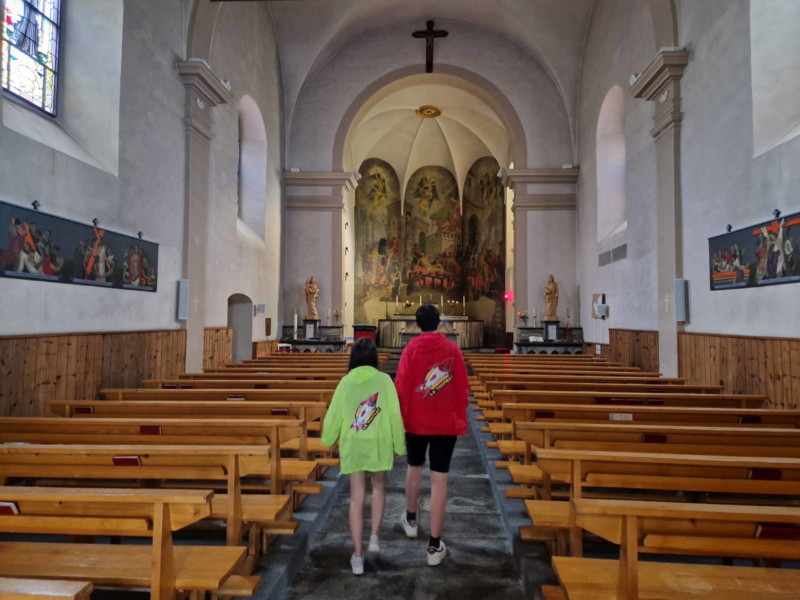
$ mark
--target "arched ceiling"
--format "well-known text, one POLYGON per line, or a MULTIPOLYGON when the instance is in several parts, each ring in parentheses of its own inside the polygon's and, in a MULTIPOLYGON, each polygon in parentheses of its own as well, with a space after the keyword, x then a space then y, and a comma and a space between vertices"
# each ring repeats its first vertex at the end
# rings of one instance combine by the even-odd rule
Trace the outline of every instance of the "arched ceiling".
POLYGON ((403 191, 409 179, 418 168, 428 165, 442 166, 454 173, 459 187, 459 198, 469 169, 475 161, 484 156, 494 156, 501 165, 508 165, 511 137, 501 115, 481 95, 479 91, 452 77, 436 75, 432 78, 428 75, 408 77, 377 93, 366 102, 353 121, 347 139, 349 154, 356 169, 366 158, 381 158, 395 167, 403 191), (422 118, 416 112, 422 105, 434 105, 442 111, 436 118, 422 118))
POLYGON ((576 103, 583 43, 593 0, 453 0, 296 0, 269 3, 279 44, 287 111, 289 115, 306 80, 343 46, 363 32, 399 23, 409 23, 409 44, 418 44, 420 52, 420 64, 424 63, 425 47, 424 40, 415 40, 410 36, 413 30, 424 29, 426 19, 442 19, 468 23, 496 33, 519 44, 541 63, 553 78, 570 115, 576 103))

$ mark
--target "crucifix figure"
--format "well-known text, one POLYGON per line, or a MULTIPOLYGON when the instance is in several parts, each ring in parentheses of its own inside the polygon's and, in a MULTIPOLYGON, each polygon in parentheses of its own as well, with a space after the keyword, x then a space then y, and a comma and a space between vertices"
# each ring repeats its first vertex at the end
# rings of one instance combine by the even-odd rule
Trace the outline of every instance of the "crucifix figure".
POLYGON ((418 31, 412 33, 413 38, 424 38, 426 41, 426 73, 433 73, 433 49, 434 39, 447 37, 448 32, 443 30, 438 31, 434 30, 434 20, 430 20, 426 22, 426 30, 418 31))

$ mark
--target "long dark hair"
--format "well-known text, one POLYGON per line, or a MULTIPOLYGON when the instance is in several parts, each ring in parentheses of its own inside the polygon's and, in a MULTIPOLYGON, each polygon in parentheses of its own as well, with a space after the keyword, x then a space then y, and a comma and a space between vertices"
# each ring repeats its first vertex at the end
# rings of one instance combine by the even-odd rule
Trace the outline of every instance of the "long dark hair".
POLYGON ((378 369, 378 355, 377 348, 373 341, 367 338, 359 338, 353 345, 351 350, 348 371, 361 366, 371 366, 378 369))

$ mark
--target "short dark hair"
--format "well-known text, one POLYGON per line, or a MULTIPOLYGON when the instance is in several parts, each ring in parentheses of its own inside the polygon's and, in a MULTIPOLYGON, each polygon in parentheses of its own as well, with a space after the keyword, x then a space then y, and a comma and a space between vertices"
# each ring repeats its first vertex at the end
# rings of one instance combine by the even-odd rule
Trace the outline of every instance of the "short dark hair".
POLYGON ((373 341, 368 338, 361 338, 356 340, 351 349, 348 371, 349 371, 361 366, 371 366, 378 369, 378 355, 377 348, 373 341))
POLYGON ((416 322, 419 328, 424 332, 429 332, 436 331, 440 322, 440 317, 437 308, 432 304, 424 304, 417 309, 416 314, 416 322))

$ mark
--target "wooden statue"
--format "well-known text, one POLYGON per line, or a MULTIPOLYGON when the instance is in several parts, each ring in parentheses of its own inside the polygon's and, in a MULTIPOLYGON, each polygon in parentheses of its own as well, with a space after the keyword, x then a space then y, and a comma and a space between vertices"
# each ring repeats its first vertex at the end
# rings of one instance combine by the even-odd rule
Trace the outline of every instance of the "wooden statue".
POLYGON ((311 276, 306 282, 305 287, 305 291, 308 313, 305 318, 308 319, 319 319, 319 315, 316 306, 316 301, 319 295, 319 289, 315 277, 311 276))
POLYGON ((559 294, 558 290, 558 286, 554 279, 554 277, 551 273, 548 278, 548 282, 544 289, 544 297, 546 304, 546 310, 542 321, 558 321, 557 312, 558 298, 559 294))

